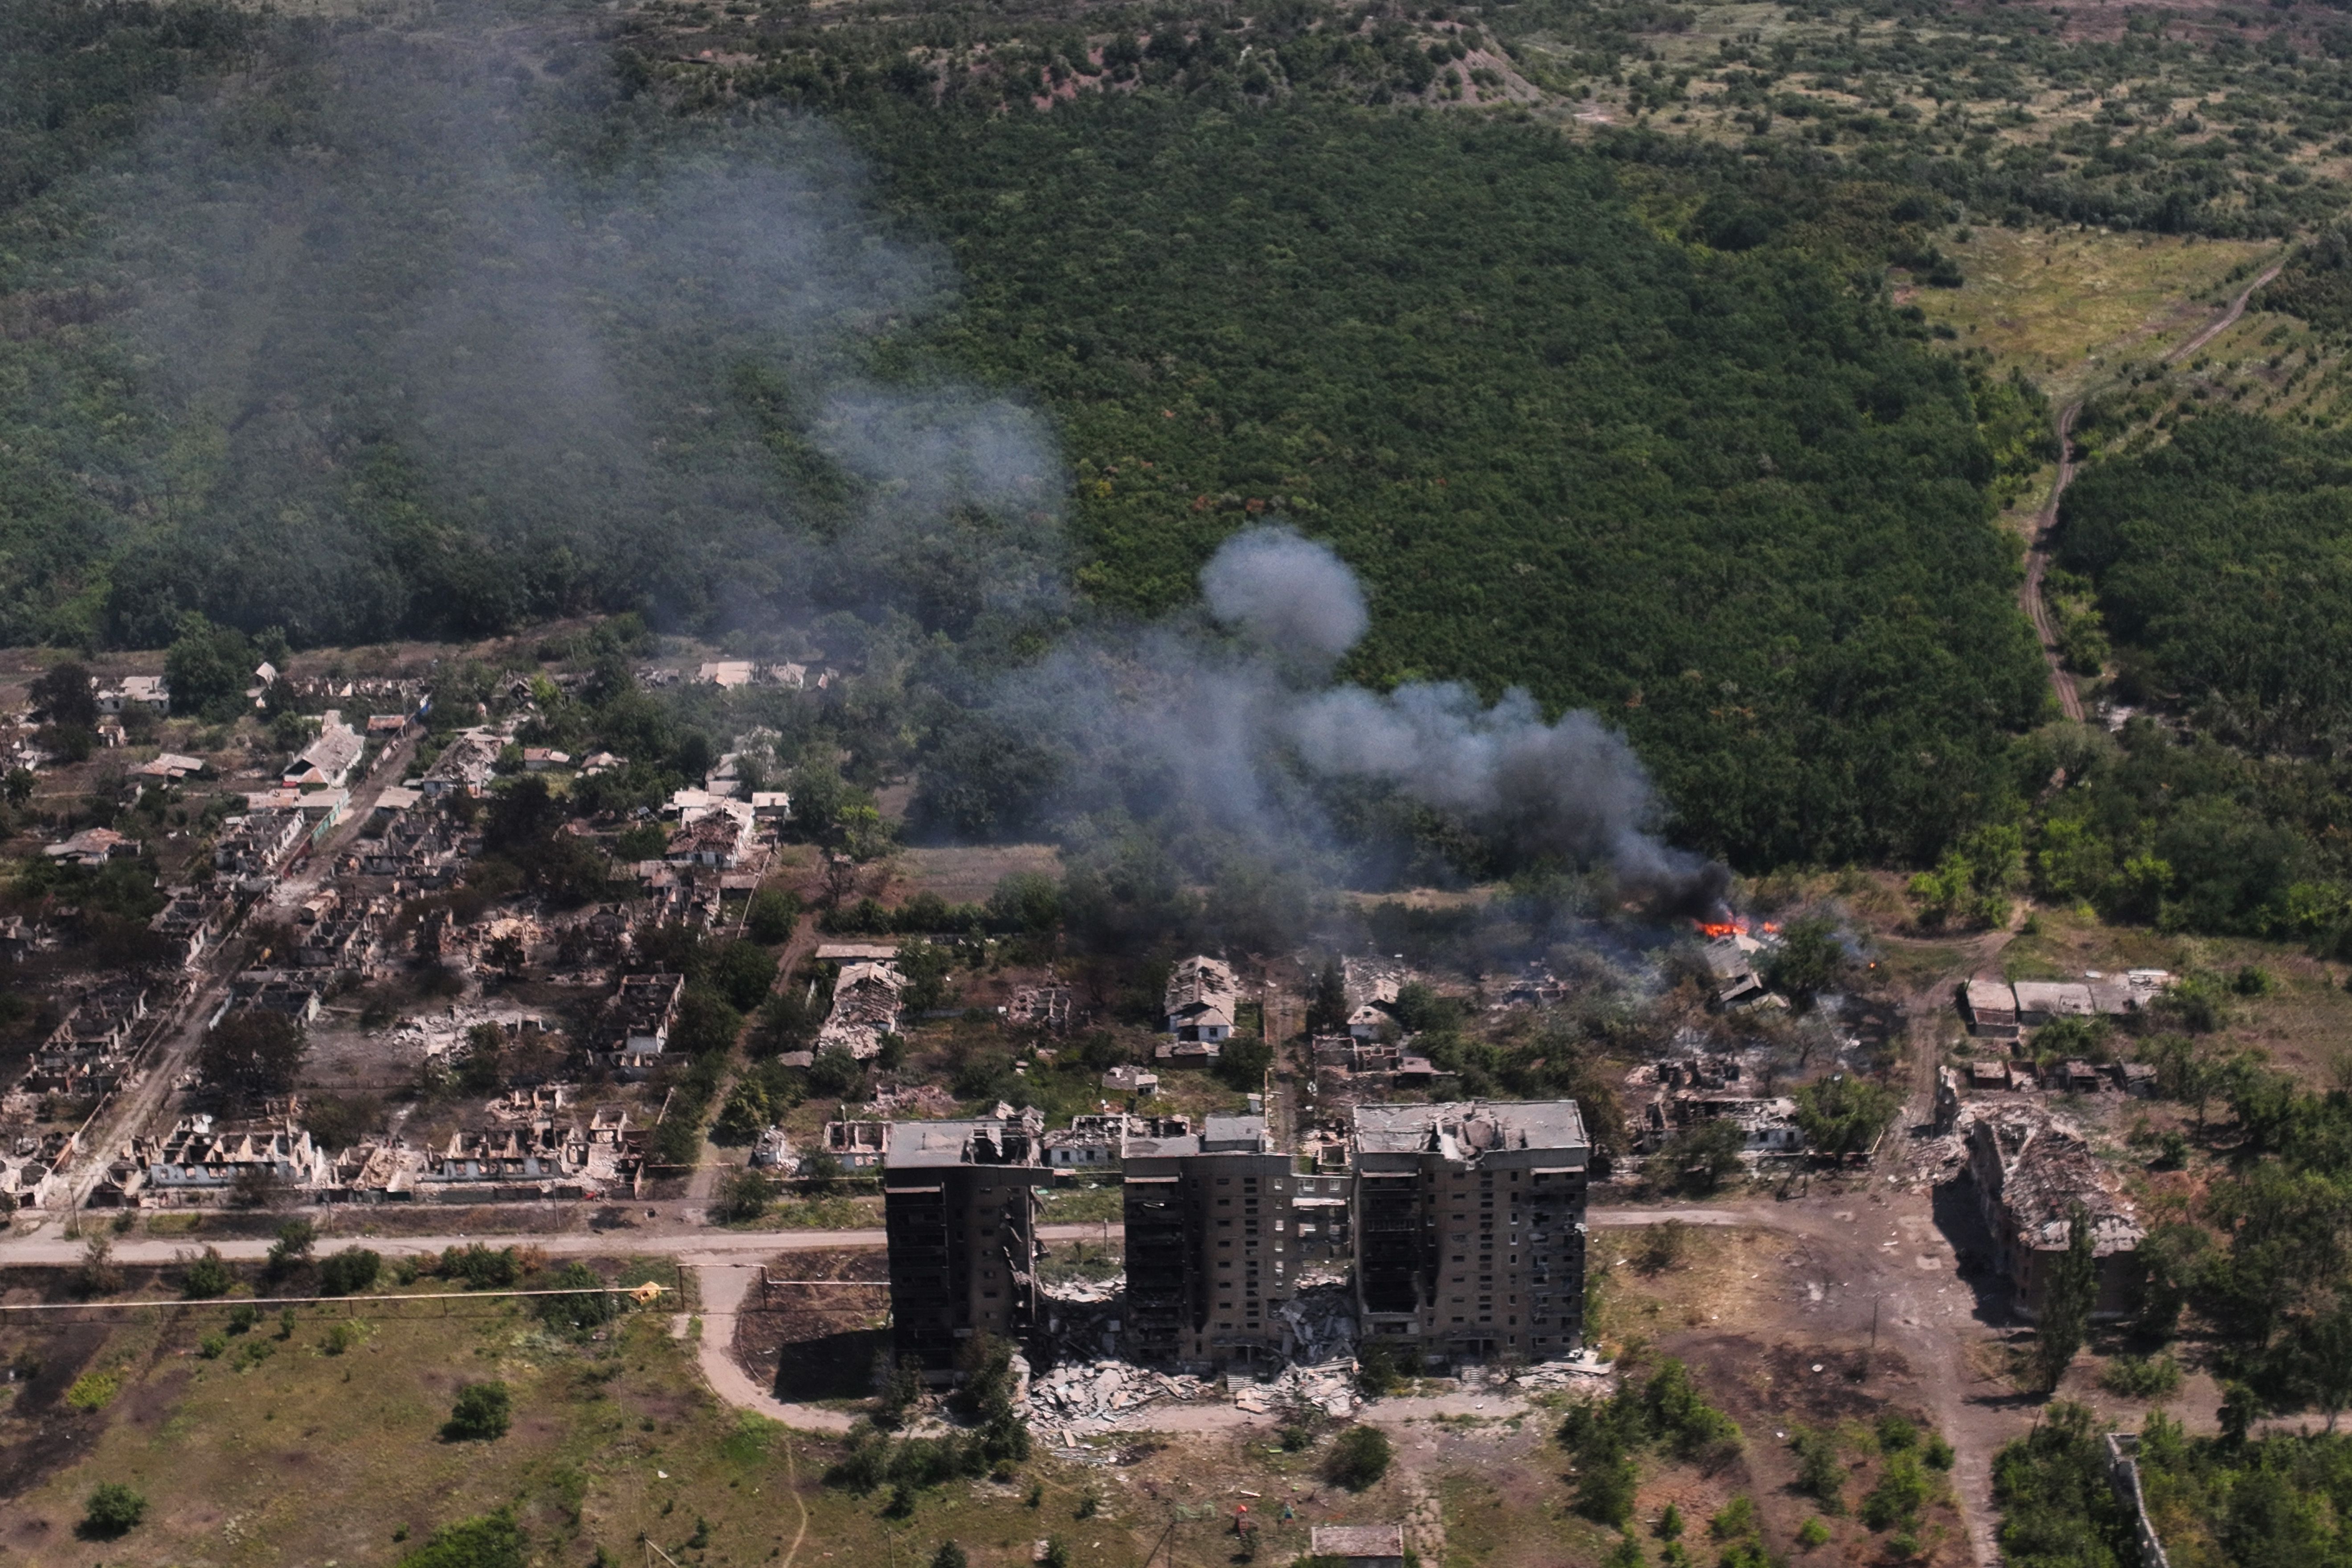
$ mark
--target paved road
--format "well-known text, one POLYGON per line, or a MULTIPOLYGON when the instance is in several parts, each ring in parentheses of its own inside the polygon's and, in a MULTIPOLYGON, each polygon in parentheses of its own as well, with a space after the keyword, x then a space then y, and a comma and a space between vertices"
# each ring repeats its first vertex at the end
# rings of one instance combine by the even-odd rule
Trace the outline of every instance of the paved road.
MULTIPOLYGON (((881 1228, 831 1230, 642 1232, 634 1229, 555 1234, 494 1234, 374 1237, 339 1224, 319 1242, 324 1251, 362 1244, 388 1256, 422 1255, 471 1243, 536 1247, 553 1257, 653 1255, 675 1258, 687 1266, 717 1265, 753 1260, 781 1252, 883 1247, 887 1237, 881 1228)), ((271 1244, 268 1238, 215 1240, 197 1238, 117 1240, 112 1253, 116 1261, 131 1266, 167 1264, 208 1244, 230 1260, 247 1261, 265 1258, 271 1244)), ((0 1241, 0 1267, 66 1266, 80 1262, 86 1243, 63 1237, 37 1235, 0 1241)), ((1047 1242, 1101 1241, 1108 1232, 1100 1222, 1040 1226, 1038 1236, 1047 1242)))

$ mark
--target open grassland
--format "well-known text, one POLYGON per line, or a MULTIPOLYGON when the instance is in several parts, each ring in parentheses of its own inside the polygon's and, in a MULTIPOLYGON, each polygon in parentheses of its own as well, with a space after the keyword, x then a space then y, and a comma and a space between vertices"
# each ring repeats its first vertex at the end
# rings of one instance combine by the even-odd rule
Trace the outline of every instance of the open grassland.
POLYGON ((2072 228, 2044 229, 1982 226, 1945 242, 1965 269, 1967 282, 1958 289, 1920 288, 1905 295, 1934 322, 1951 327, 1963 345, 1989 350, 2002 373, 2014 366, 2044 382, 2059 400, 2114 362, 2154 357, 2186 338, 2210 315, 2213 299, 2233 277, 2247 276, 2280 248, 2275 245, 2072 228))

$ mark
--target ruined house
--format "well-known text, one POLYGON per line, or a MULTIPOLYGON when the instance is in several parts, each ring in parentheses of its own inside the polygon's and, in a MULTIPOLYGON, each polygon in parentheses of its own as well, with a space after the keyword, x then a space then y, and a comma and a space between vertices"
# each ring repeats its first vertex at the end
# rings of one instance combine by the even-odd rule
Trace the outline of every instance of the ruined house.
POLYGON ((484 730, 463 731, 451 740, 417 783, 418 790, 430 800, 450 793, 478 794, 489 784, 503 743, 499 737, 484 730))
POLYGON ((1171 973, 1164 994, 1165 1032, 1181 1041, 1219 1045, 1234 1033, 1240 1001, 1239 984, 1231 967, 1221 961, 1198 954, 1178 962, 1171 973))
POLYGON ((2075 1126, 2032 1103, 2011 1101, 1972 1112, 1966 1127, 1967 1168, 1994 1247, 1995 1268, 2009 1282, 2011 1309, 2029 1321, 2039 1316, 2053 1264, 2068 1249, 2071 1217, 2079 1207, 2089 1221, 2099 1275, 2094 1318, 2111 1321, 2130 1315, 2144 1270, 2136 1252, 2145 1236, 2132 1203, 2075 1126))
POLYGON ((629 1074, 643 1074, 657 1065, 666 1049, 670 1029, 675 1024, 686 983, 682 973, 626 975, 620 982, 606 1016, 604 1049, 599 1053, 604 1064, 629 1074))
POLYGON ((1190 1119, 1182 1116, 1154 1117, 1117 1112, 1075 1115, 1068 1127, 1043 1134, 1046 1163, 1055 1170, 1118 1170, 1129 1143, 1182 1137, 1192 1131, 1190 1119))
POLYGON ((887 962, 860 961, 845 963, 835 984, 831 1011, 814 1041, 814 1050, 843 1049, 860 1061, 879 1053, 884 1037, 897 1033, 902 1011, 901 994, 907 983, 904 977, 887 962))
POLYGON ((320 733, 289 762, 280 779, 285 785, 300 789, 341 789, 364 752, 364 737, 342 721, 340 710, 330 710, 322 717, 320 733))
POLYGON ((824 1151, 836 1161, 843 1170, 855 1173, 874 1170, 881 1165, 886 1146, 888 1124, 881 1121, 833 1121, 824 1125, 824 1151))

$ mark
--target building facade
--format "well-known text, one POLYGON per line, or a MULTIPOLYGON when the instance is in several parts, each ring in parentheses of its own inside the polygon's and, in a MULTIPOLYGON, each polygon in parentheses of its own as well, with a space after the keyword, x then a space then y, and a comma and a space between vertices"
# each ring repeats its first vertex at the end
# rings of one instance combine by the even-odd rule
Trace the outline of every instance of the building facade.
POLYGON ((1012 1340, 1026 1333, 1034 1323, 1036 1304, 1036 1190, 1054 1179, 1042 1156, 1042 1122, 1033 1110, 1017 1118, 949 1121, 905 1121, 887 1124, 882 1163, 895 1350, 934 1373, 952 1368, 961 1343, 981 1332, 1012 1340))
POLYGON ((1564 1101, 1357 1106, 1352 1110, 1356 1194, 1353 1226, 1360 1335, 1392 1339, 1433 1359, 1548 1359, 1579 1348, 1583 1328, 1587 1188, 1590 1148, 1578 1105, 1564 1101))
POLYGON ((1286 1331, 1277 1313, 1297 1289, 1298 1235, 1297 1187, 1312 1179, 1294 1176, 1290 1157, 1276 1150, 1262 1116, 1209 1116, 1201 1133, 1159 1139, 1132 1139, 1127 1143, 1124 1195, 1128 1294, 1124 1327, 1130 1353, 1139 1359, 1193 1364, 1256 1360, 1282 1354, 1286 1331))

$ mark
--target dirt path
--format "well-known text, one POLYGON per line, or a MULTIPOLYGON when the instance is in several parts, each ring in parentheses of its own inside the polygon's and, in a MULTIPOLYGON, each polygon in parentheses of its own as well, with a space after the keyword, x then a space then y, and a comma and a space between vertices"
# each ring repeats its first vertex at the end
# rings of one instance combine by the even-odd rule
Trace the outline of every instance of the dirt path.
MULTIPOLYGON (((2071 721, 2081 722, 2085 717, 2074 675, 2064 667, 2054 621, 2042 591, 2049 558, 2049 539, 2055 526, 2063 494, 2075 474, 2070 432, 2083 404, 2078 398, 2066 404, 2058 412, 2053 425, 2060 453, 2056 473, 2047 500, 2033 521, 2020 601, 2042 645, 2053 692, 2063 714, 2071 721)), ((2183 342, 2163 355, 2163 363, 2175 363, 2198 352, 2238 321, 2248 306, 2252 294, 2279 277, 2285 262, 2281 259, 2252 280, 2218 316, 2183 342)))
POLYGON ((2252 294, 2276 279, 2285 265, 2283 259, 2269 268, 2251 282, 2213 321, 2164 356, 2164 363, 2176 363, 2204 347, 2239 320, 2249 304, 2252 294))
POLYGON ((2053 617, 2042 591, 2049 557, 2049 541, 2055 525, 2063 496, 2074 473, 2070 431, 2080 410, 2079 401, 2062 407, 2053 425, 2060 453, 2056 473, 2047 501, 2036 516, 2029 543, 2025 577, 2021 588, 2021 603, 2041 643, 2053 691, 2063 714, 2069 720, 2079 722, 2085 717, 2074 677, 2064 666, 2053 617))

